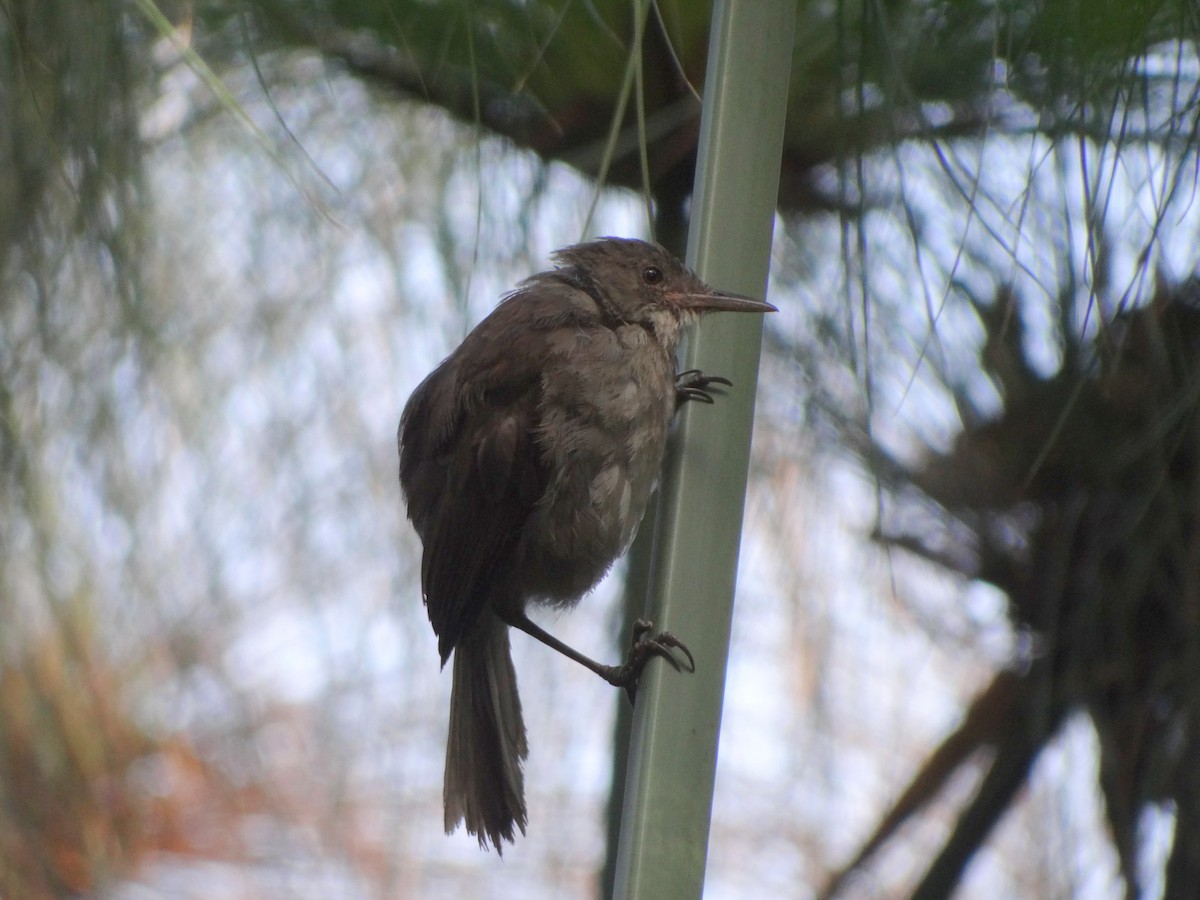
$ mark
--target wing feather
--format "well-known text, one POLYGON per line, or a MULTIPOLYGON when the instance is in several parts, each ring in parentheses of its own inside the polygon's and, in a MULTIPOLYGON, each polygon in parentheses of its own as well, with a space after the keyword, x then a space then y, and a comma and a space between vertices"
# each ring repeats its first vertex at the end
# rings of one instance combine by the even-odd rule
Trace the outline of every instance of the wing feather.
POLYGON ((533 507, 545 492, 550 473, 538 442, 543 367, 548 332, 575 326, 562 317, 543 317, 519 329, 505 326, 511 319, 492 314, 415 391, 404 412, 399 429, 400 475, 410 518, 423 541, 422 592, 443 662, 485 609, 517 605, 525 598, 516 596, 515 549, 533 507))

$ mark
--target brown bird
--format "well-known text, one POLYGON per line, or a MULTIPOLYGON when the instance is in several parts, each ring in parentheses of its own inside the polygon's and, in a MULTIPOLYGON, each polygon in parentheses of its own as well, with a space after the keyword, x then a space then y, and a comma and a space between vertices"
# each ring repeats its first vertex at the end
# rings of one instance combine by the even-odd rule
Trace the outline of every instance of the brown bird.
POLYGON ((662 469, 670 423, 679 405, 688 399, 712 403, 711 385, 731 383, 695 370, 676 374, 675 352, 683 327, 705 311, 768 312, 775 307, 746 297, 714 291, 660 246, 637 240, 605 238, 556 251, 557 268, 534 275, 517 286, 416 389, 405 408, 399 425, 400 479, 410 519, 423 543, 422 592, 443 663, 455 655, 444 786, 445 828, 450 834, 461 820, 485 849, 514 839, 514 825, 524 833, 526 822, 522 767, 527 744, 507 628, 520 629, 632 693, 648 658, 661 654, 679 669, 671 648, 691 653, 669 632, 650 637, 650 623, 636 622, 633 647, 624 666, 602 666, 559 641, 526 618, 529 601, 566 609, 592 589, 631 542, 662 469))

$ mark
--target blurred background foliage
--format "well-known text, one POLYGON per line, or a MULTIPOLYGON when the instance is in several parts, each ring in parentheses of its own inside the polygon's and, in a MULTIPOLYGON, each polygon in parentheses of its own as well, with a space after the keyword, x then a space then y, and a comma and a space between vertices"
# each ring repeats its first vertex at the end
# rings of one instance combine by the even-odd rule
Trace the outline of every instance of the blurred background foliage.
MULTIPOLYGON (((530 835, 500 862, 440 833, 441 759, 447 689, 417 596, 415 540, 404 524, 395 477, 394 425, 409 391, 510 285, 585 234, 647 232, 676 245, 686 225, 711 7, 682 0, 149 1, 0 0, 0 855, 0 894, 13 897, 594 896, 602 863, 613 693, 534 648, 515 646, 533 740, 530 835)), ((711 896, 804 896, 825 887, 844 896, 1187 896, 1200 865, 1196 425, 1197 146, 1200 132, 1200 13, 1190 0, 801 1, 796 50, 789 101, 771 297, 782 308, 767 336, 708 881, 711 896)), ((611 585, 554 627, 581 648, 621 630, 611 585)))

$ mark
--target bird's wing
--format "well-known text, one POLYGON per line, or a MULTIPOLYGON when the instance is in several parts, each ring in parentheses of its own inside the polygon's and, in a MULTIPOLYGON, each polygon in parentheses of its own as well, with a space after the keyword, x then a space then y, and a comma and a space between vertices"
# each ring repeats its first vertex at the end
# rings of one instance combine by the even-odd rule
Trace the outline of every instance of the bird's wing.
POLYGON ((536 442, 541 389, 541 361, 534 332, 490 334, 482 327, 416 390, 406 409, 400 428, 401 477, 410 516, 423 541, 422 590, 443 662, 484 610, 519 603, 523 598, 517 596, 514 549, 532 508, 545 491, 549 473, 536 442))

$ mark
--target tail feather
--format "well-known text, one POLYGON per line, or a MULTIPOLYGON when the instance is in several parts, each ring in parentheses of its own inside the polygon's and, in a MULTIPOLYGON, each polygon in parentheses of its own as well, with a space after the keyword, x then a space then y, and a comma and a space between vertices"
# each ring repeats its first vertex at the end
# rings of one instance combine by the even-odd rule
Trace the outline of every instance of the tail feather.
POLYGON ((501 853, 501 840, 514 841, 514 826, 524 834, 527 818, 524 796, 522 763, 528 753, 516 675, 509 648, 508 627, 495 617, 488 616, 454 651, 453 680, 444 785, 445 828, 449 834, 464 820, 468 833, 476 836, 485 850, 489 843, 501 853))

